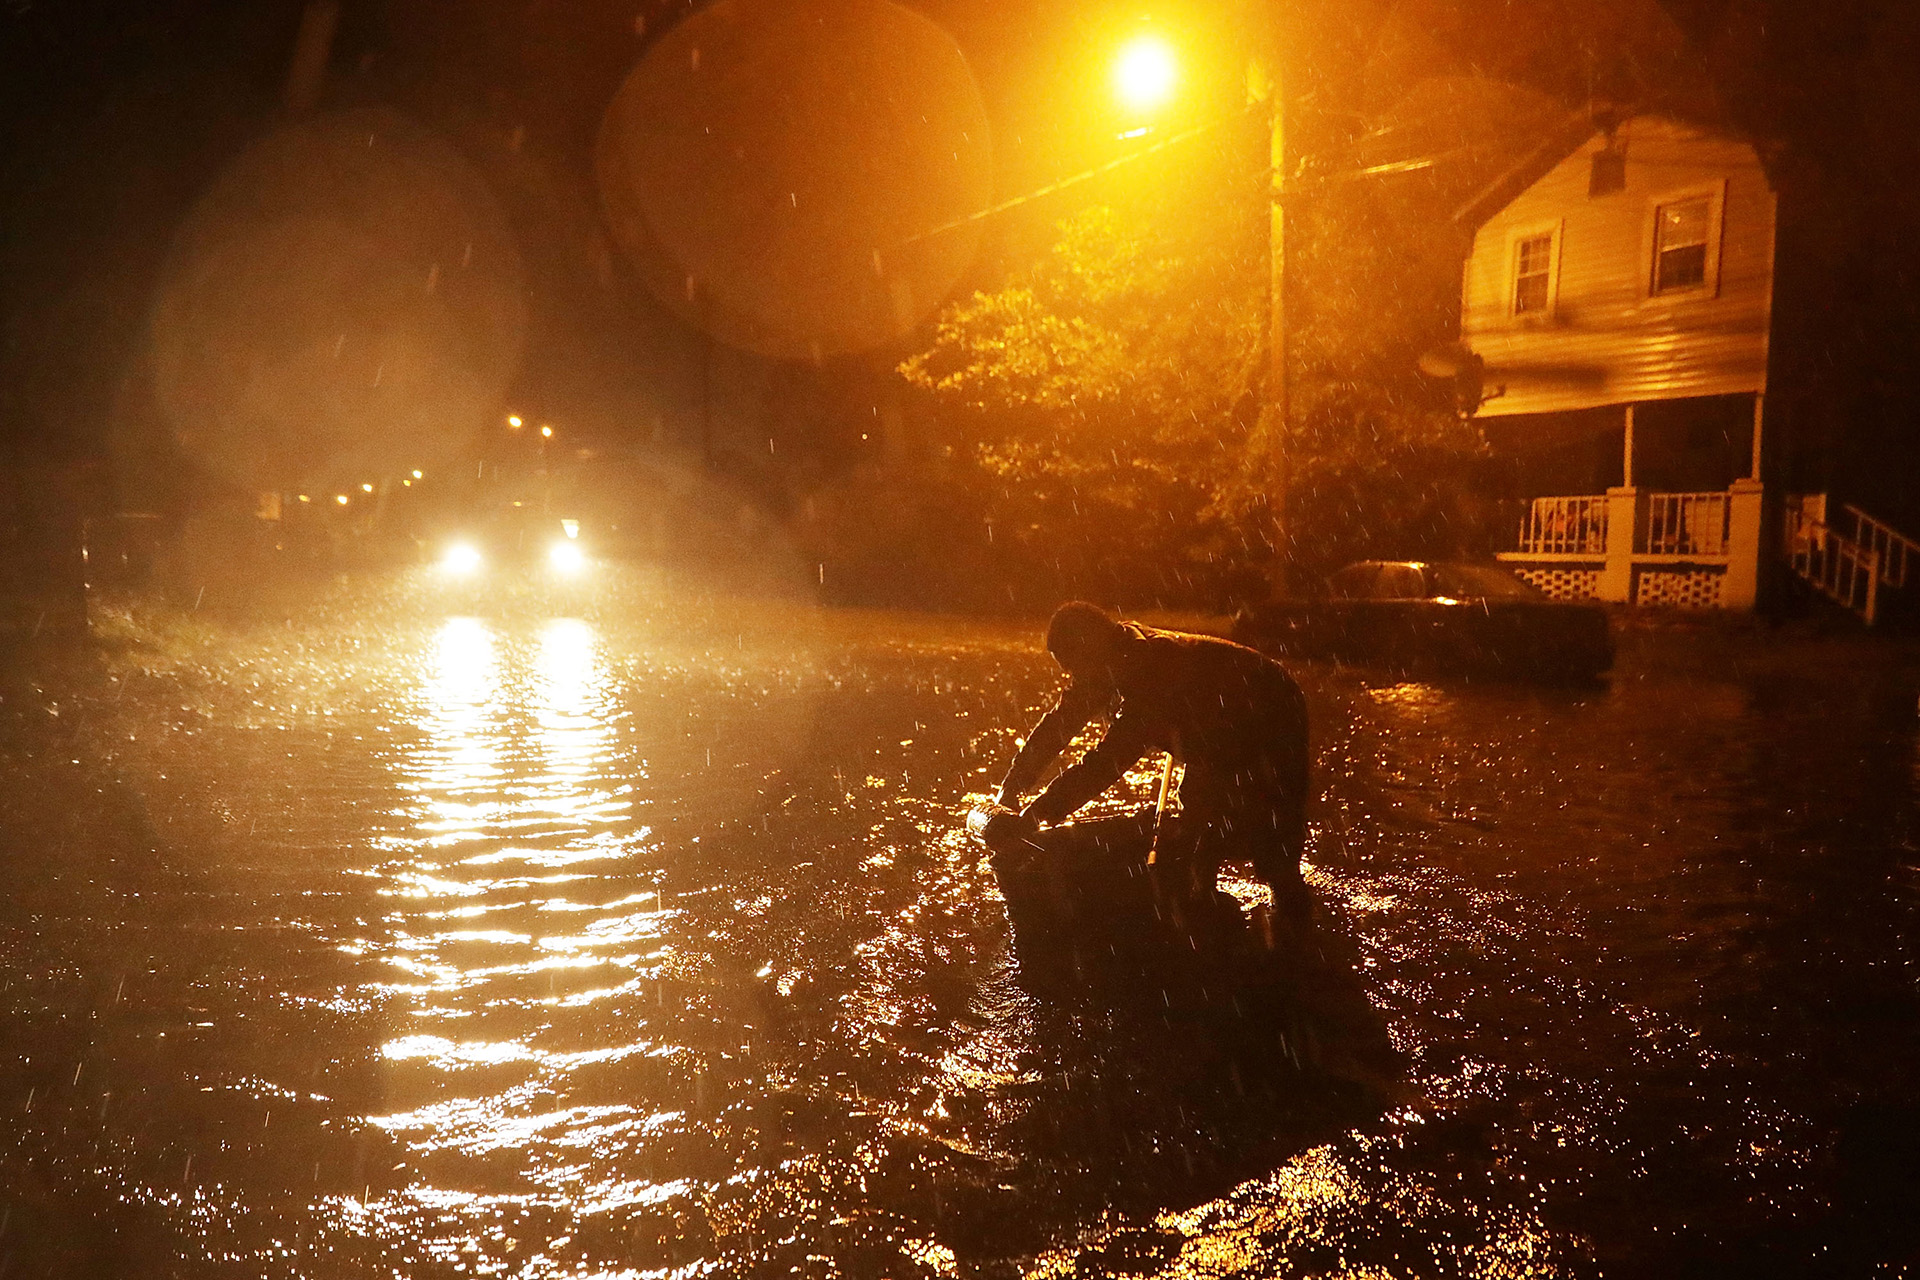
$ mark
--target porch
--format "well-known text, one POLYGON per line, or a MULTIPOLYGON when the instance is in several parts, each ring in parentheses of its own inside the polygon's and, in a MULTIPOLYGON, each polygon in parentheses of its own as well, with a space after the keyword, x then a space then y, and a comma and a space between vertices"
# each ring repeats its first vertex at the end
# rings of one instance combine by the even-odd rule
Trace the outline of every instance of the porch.
POLYGON ((1723 491, 1661 492, 1630 486, 1613 487, 1603 493, 1532 498, 1522 512, 1513 547, 1497 554, 1515 573, 1555 599, 1604 601, 1645 606, 1750 610, 1755 603, 1761 552, 1763 485, 1744 478, 1723 491))

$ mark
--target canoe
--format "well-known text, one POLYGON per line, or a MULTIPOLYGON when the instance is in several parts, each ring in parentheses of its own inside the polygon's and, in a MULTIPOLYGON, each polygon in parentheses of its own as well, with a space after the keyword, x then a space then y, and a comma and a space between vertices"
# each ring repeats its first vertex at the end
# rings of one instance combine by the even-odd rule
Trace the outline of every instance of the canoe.
MULTIPOLYGON (((1155 840, 1155 812, 1152 808, 1057 825, 1040 831, 1003 806, 975 809, 968 817, 968 829, 985 849, 1006 906, 1016 947, 1024 959, 1069 950, 1120 958, 1168 949, 1191 953, 1211 953, 1245 946, 1246 927, 1237 899, 1219 891, 1199 900, 1166 894, 1148 860, 1155 840)), ((1166 834, 1171 836, 1178 817, 1168 817, 1166 834)))
POLYGON ((1148 858, 1156 837, 1154 808, 1036 829, 1009 809, 994 805, 968 814, 967 829, 985 850, 1006 906, 1020 982, 1044 998, 1083 1002, 1090 997, 1105 1010, 1146 1012, 1217 1055, 1243 1073, 1289 1072, 1360 1085, 1369 1096, 1390 1094, 1404 1067, 1359 977, 1354 941, 1322 910, 1305 926, 1280 926, 1264 903, 1243 914, 1237 899, 1219 891, 1197 902, 1162 892, 1148 858))

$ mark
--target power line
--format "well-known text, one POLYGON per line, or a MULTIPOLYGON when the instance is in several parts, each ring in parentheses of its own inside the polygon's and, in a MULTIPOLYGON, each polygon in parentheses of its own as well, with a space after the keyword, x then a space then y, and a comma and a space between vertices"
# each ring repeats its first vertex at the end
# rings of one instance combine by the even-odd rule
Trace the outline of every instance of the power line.
POLYGON ((1217 119, 1187 129, 1098 166, 987 208, 904 238, 894 247, 901 247, 935 237, 979 222, 1060 192, 1162 151, 1219 127, 1229 121, 1217 119))

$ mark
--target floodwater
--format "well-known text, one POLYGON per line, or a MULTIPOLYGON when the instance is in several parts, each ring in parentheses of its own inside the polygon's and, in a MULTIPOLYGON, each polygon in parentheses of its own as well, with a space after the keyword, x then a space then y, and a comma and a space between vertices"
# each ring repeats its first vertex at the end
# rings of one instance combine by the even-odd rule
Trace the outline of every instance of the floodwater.
POLYGON ((1022 971, 990 873, 958 828, 1056 682, 1031 627, 720 600, 627 574, 570 617, 529 600, 481 617, 450 613, 425 579, 349 588, 284 626, 135 628, 115 619, 94 659, 8 673, 0 706, 0 1011, 0 1272, 8 1276, 1112 1275, 1589 1276, 1902 1274, 1920 1258, 1916 796, 1920 660, 1896 642, 1673 625, 1628 634, 1616 676, 1593 689, 1422 682, 1307 664, 1318 764, 1311 874, 1335 966, 1279 1015, 1254 1001, 1187 1002, 1148 982, 1043 987, 1022 971))

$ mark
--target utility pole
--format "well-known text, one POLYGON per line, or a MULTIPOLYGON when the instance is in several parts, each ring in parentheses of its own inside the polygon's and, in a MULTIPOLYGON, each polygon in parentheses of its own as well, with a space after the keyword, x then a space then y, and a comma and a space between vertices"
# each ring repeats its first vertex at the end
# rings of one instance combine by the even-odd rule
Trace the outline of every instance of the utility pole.
POLYGON ((1288 170, 1286 100, 1277 18, 1272 4, 1255 0, 1252 37, 1256 51, 1248 69, 1248 94, 1255 109, 1265 105, 1265 177, 1259 184, 1266 220, 1267 309, 1261 323, 1262 368, 1261 427, 1268 435, 1272 469, 1267 504, 1275 557, 1268 580, 1274 596, 1285 596, 1289 585, 1292 543, 1288 507, 1290 469, 1287 301, 1287 178, 1288 170))

